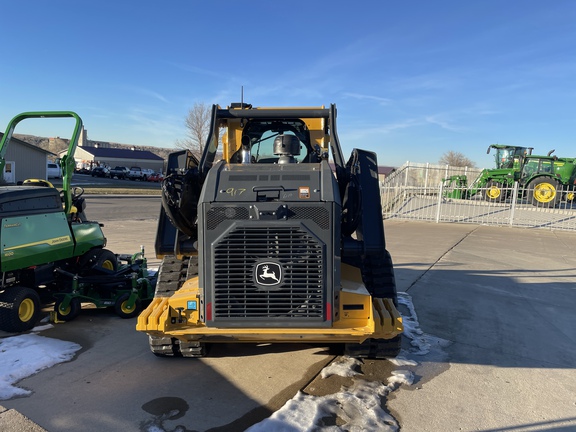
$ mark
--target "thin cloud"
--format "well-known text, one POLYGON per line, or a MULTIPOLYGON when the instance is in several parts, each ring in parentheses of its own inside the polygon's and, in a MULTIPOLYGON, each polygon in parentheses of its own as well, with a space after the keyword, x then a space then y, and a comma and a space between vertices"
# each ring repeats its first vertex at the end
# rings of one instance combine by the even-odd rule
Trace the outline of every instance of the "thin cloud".
POLYGON ((133 109, 132 112, 127 115, 127 117, 137 129, 146 131, 151 135, 163 137, 168 137, 173 135, 182 133, 183 129, 184 118, 176 118, 172 116, 159 116, 158 113, 154 113, 139 109, 133 109))
POLYGON ((130 90, 136 93, 153 98, 154 99, 161 101, 165 103, 169 103, 169 101, 162 95, 152 90, 147 89, 143 88, 131 87, 127 89, 130 90))
POLYGON ((436 125, 446 130, 454 132, 462 132, 463 128, 456 126, 446 119, 443 119, 441 115, 431 115, 424 118, 425 122, 431 124, 436 125))
POLYGON ((161 94, 153 90, 140 87, 132 86, 124 86, 119 87, 121 91, 134 93, 160 101, 167 104, 171 103, 167 99, 161 94))
POLYGON ((340 127, 341 131, 339 133, 344 140, 359 141, 365 137, 371 137, 389 134, 395 131, 409 128, 422 126, 425 122, 420 119, 405 119, 400 121, 377 125, 378 126, 371 125, 359 124, 349 125, 344 128, 340 127))
POLYGON ((342 94, 347 97, 353 98, 359 100, 370 100, 378 102, 381 105, 388 105, 394 101, 392 99, 380 97, 372 95, 365 95, 363 94, 346 92, 346 93, 342 94))

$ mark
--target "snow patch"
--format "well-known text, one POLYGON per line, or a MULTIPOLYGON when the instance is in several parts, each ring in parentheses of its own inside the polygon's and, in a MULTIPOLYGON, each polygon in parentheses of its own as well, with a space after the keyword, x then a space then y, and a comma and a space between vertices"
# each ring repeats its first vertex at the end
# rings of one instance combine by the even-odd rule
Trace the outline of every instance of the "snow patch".
POLYGON ((392 375, 387 380, 389 384, 396 384, 400 385, 402 384, 411 385, 414 380, 414 375, 411 371, 405 370, 396 370, 392 371, 392 375))
MULTIPOLYGON (((410 311, 408 315, 402 314, 404 329, 404 336, 411 339, 411 345, 413 348, 408 351, 410 354, 421 355, 429 354, 431 350, 439 348, 440 349, 450 345, 450 341, 427 334, 422 331, 419 324, 418 317, 413 304, 411 296, 404 292, 398 292, 398 303, 405 306, 410 311)), ((400 357, 405 358, 405 353, 401 352, 400 357)))
POLYGON ((319 397, 310 396, 300 392, 269 418, 249 428, 246 432, 267 432, 272 430, 276 432, 310 432, 319 430, 328 431, 335 431, 394 432, 399 430, 396 420, 381 407, 382 403, 381 398, 388 394, 390 387, 377 382, 358 380, 351 387, 336 394, 319 397), (323 419, 332 419, 336 417, 345 425, 326 424, 323 419))
MULTIPOLYGON (((0 400, 6 400, 18 396, 30 395, 30 391, 13 386, 18 382, 25 378, 57 364, 71 360, 74 356, 75 352, 82 348, 79 344, 45 337, 32 333, 9 337, 0 340, 0 400)), ((34 328, 35 332, 49 327, 42 326, 34 328)))
POLYGON ((329 365, 322 370, 320 374, 321 378, 324 379, 328 378, 329 376, 336 375, 344 377, 350 377, 361 374, 355 370, 356 367, 360 367, 362 363, 360 360, 345 356, 338 358, 329 365))
POLYGON ((401 350, 399 355, 395 358, 389 359, 389 361, 393 364, 397 366, 417 366, 418 362, 414 360, 406 358, 407 353, 408 354, 405 350, 401 350))
MULTIPOLYGON (((399 426, 395 419, 382 408, 387 395, 403 384, 412 385, 415 379, 412 371, 404 369, 393 370, 386 383, 363 380, 357 370, 362 361, 345 356, 338 358, 320 372, 320 378, 325 379, 333 375, 355 378, 351 387, 343 387, 339 393, 318 397, 299 392, 279 410, 263 421, 250 427, 246 432, 309 432, 321 430, 331 432, 347 431, 354 432, 395 432, 399 430, 399 426), (336 425, 334 419, 339 419, 336 425)), ((411 349, 401 350, 400 355, 390 361, 397 367, 411 367, 418 366, 418 362, 408 357, 414 355, 424 355, 437 348, 447 346, 450 342, 426 334, 421 330, 411 296, 402 291, 398 296, 399 304, 405 306, 409 313, 403 314, 404 336, 410 339, 411 349)))

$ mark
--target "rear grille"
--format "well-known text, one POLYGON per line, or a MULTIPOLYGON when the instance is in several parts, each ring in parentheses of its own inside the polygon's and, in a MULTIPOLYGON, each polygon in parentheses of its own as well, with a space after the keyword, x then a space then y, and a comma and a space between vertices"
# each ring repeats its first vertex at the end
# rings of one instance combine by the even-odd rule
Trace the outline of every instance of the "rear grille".
MULTIPOLYGON (((209 230, 215 230, 224 220, 246 220, 250 219, 249 211, 247 207, 233 206, 214 206, 206 213, 206 228, 209 230)), ((326 230, 330 228, 330 216, 328 211, 325 207, 317 206, 290 206, 287 219, 310 220, 317 224, 321 229, 326 230)))
POLYGON ((325 316, 324 263, 324 246, 314 237, 299 226, 292 226, 270 227, 238 227, 224 236, 214 249, 214 294, 213 301, 214 321, 221 320, 279 318, 310 321, 323 321, 325 316), (283 275, 281 283, 272 287, 265 287, 257 284, 254 275, 256 265, 263 261, 268 261, 280 264, 283 275))
POLYGON ((304 220, 309 219, 315 222, 320 228, 325 230, 329 228, 330 224, 329 214, 328 210, 324 207, 299 207, 295 206, 290 208, 291 212, 292 212, 288 218, 289 219, 295 219, 304 220))
POLYGON ((225 207, 214 207, 210 209, 207 213, 207 229, 212 230, 216 229, 219 224, 225 220, 245 220, 249 219, 249 214, 248 209, 244 207, 232 206, 227 206, 225 207))

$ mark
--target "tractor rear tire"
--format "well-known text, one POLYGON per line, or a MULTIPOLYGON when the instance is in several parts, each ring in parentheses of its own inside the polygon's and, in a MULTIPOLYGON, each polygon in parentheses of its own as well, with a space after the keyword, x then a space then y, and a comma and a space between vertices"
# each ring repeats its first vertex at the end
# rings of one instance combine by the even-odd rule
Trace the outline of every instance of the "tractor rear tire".
POLYGON ((553 178, 547 177, 540 177, 531 181, 527 186, 528 192, 528 200, 535 206, 543 208, 554 208, 559 203, 561 196, 559 189, 559 182, 553 178))
POLYGON ((0 330, 11 332, 23 332, 32 329, 36 324, 40 315, 41 305, 40 296, 35 290, 25 287, 16 286, 6 289, 0 296, 0 330))
POLYGON ((74 320, 81 312, 81 301, 77 298, 72 298, 67 308, 63 309, 60 307, 65 297, 59 297, 55 303, 54 308, 58 320, 66 321, 66 322, 74 320))
POLYGON ((118 316, 124 319, 132 318, 136 316, 140 313, 141 309, 141 303, 140 299, 136 299, 132 308, 128 308, 127 304, 129 299, 130 295, 129 293, 125 293, 118 298, 115 303, 115 311, 118 316))

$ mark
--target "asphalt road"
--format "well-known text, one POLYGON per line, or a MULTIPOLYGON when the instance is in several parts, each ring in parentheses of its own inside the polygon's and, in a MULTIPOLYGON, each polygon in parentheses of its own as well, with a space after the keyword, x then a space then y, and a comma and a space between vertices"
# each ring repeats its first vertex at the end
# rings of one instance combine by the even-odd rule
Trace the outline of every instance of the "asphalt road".
MULTIPOLYGON (((388 246, 394 260, 399 290, 411 294, 423 332, 445 340, 447 346, 434 346, 428 355, 412 355, 419 365, 410 367, 417 378, 412 386, 405 386, 388 396, 387 407, 400 423, 402 431, 576 431, 576 271, 576 233, 464 225, 390 221, 386 223, 388 246)), ((316 375, 335 356, 324 347, 284 345, 220 345, 205 359, 161 359, 150 354, 145 334, 134 331, 135 321, 119 319, 107 310, 84 310, 77 320, 43 331, 42 335, 79 343, 83 348, 73 361, 53 367, 19 383, 34 393, 28 397, 1 402, 4 407, 16 409, 49 431, 177 431, 240 431, 270 414, 299 390, 324 387, 323 394, 339 391, 339 385, 328 385, 316 375)), ((103 222, 111 251, 128 254, 144 244, 151 262, 159 198, 91 197, 87 197, 87 217, 103 222)), ((362 378, 384 379, 393 366, 387 361, 366 363, 373 371, 362 378)))
MULTIPOLYGON (((149 189, 160 189, 160 184, 156 182, 141 181, 137 180, 119 179, 115 178, 113 179, 102 177, 93 176, 86 174, 74 174, 71 180, 72 186, 78 186, 87 188, 94 187, 128 188, 149 189)), ((62 179, 49 178, 49 180, 52 184, 60 189, 62 185, 62 179)))

